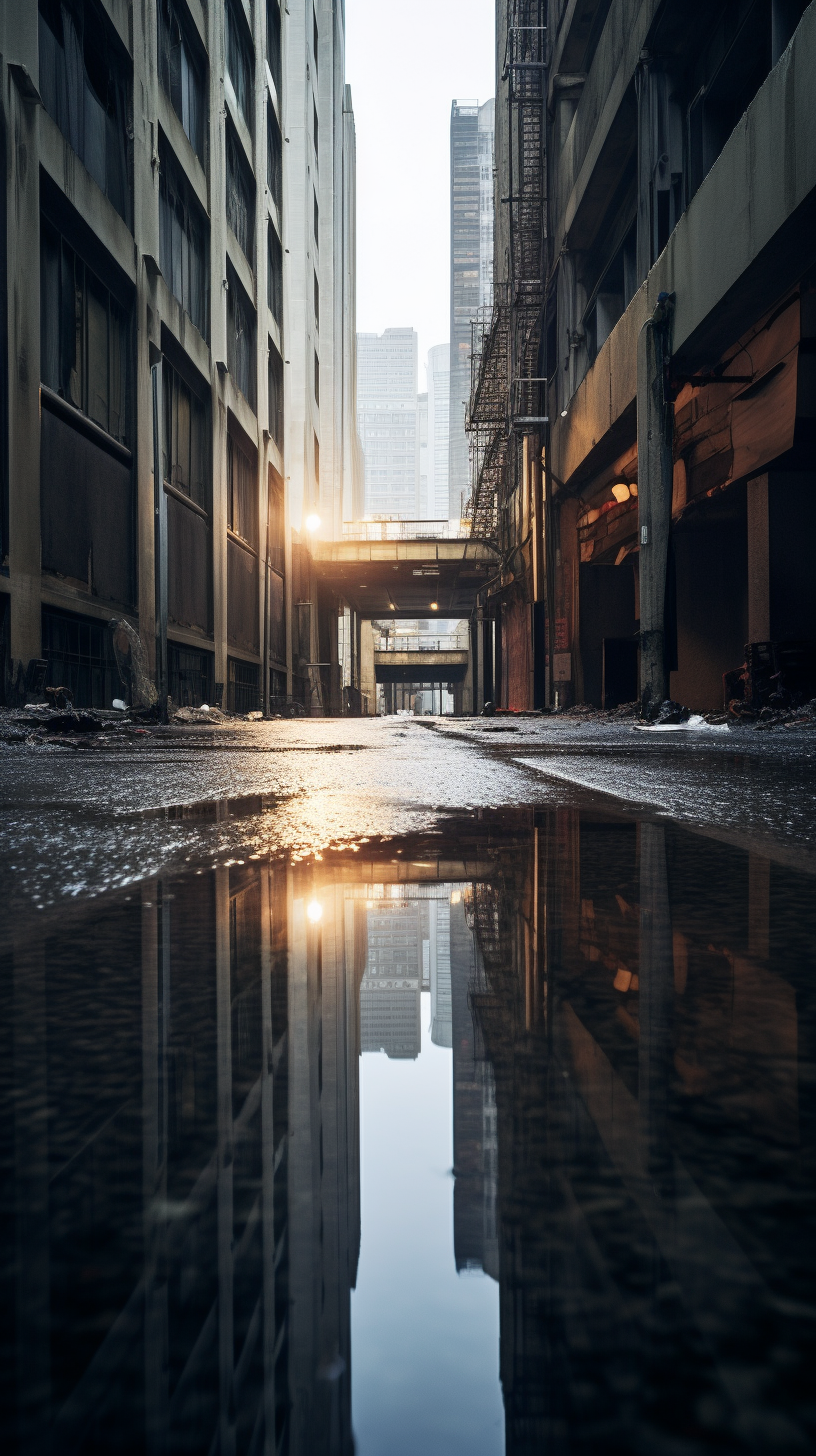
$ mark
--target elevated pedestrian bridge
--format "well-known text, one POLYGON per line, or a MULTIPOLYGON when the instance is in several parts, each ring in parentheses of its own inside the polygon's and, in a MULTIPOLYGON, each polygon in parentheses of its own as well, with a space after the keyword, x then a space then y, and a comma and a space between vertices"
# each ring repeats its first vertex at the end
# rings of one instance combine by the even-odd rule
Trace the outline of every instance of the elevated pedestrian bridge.
POLYGON ((494 543, 470 536, 460 522, 388 519, 345 523, 342 540, 325 541, 316 533, 311 541, 311 556, 320 581, 347 601, 363 618, 414 620, 433 617, 456 619, 468 616, 475 604, 477 593, 499 570, 499 559, 494 543))
POLYGON ((375 678, 378 683, 454 683, 463 682, 467 674, 469 659, 468 647, 455 636, 408 635, 384 633, 375 638, 374 649, 375 678))

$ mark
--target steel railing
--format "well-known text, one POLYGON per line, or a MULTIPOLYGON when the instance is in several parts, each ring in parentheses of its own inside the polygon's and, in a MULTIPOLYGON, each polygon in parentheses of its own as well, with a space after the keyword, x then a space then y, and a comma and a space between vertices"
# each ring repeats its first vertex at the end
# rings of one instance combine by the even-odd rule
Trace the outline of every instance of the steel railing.
POLYGON ((381 518, 368 520, 345 522, 343 526, 343 539, 348 540, 373 541, 455 539, 466 538, 469 534, 468 522, 456 520, 425 520, 394 518, 381 518))

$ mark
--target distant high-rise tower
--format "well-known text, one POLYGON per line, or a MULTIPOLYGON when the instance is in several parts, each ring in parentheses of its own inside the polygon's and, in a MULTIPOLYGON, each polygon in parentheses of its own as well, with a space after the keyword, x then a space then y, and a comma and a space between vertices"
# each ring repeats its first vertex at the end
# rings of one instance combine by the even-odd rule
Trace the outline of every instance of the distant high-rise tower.
POLYGON ((456 101, 452 103, 450 144, 451 166, 451 240, 449 482, 449 516, 458 518, 469 493, 469 457, 465 426, 465 410, 470 391, 471 324, 480 305, 492 303, 493 232, 492 185, 495 105, 492 99, 480 107, 478 102, 456 101))
POLYGON ((428 518, 443 520, 449 518, 449 428, 450 406, 450 345, 442 344, 429 349, 427 368, 428 394, 428 518))
POLYGON ((418 349, 417 333, 411 328, 388 328, 383 334, 361 333, 357 335, 357 388, 358 426, 365 456, 365 510, 367 514, 415 517, 418 511, 419 471, 417 393, 418 349))
POLYGON ((418 513, 420 518, 430 518, 434 513, 428 509, 429 425, 429 409, 428 392, 418 394, 417 405, 417 439, 419 480, 418 513))

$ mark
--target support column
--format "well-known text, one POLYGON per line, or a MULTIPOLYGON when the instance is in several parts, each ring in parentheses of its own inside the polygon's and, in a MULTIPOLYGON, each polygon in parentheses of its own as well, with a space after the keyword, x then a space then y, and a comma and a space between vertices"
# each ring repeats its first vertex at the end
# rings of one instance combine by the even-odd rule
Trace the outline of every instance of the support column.
POLYGON ((665 390, 665 367, 671 351, 670 328, 674 301, 662 293, 653 314, 641 331, 638 342, 637 423, 638 437, 638 510, 640 553, 641 666, 640 671, 641 711, 646 715, 654 711, 668 695, 669 686, 665 650, 665 620, 666 588, 673 477, 673 408, 665 390))
POLYGON ((748 481, 747 486, 748 585, 748 642, 770 641, 769 536, 769 483, 767 473, 748 481))
MULTIPOLYGON (((6 181, 8 201, 7 225, 8 411, 10 632, 11 671, 25 670, 30 659, 41 655, 40 421, 39 414, 40 345, 39 153, 36 101, 27 92, 19 65, 8 85, 6 181)), ((9 15, 16 11, 7 39, 13 46, 16 58, 34 78, 38 75, 36 7, 10 7, 9 15)))

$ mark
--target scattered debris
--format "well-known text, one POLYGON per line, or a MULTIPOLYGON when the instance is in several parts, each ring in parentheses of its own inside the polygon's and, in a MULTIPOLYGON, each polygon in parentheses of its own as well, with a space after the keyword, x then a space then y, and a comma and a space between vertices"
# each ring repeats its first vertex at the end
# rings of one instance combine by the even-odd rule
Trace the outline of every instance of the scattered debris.
POLYGON ((45 687, 46 698, 49 700, 49 705, 59 710, 63 710, 73 708, 73 695, 70 689, 62 685, 55 687, 45 687))

